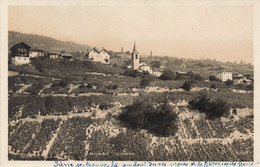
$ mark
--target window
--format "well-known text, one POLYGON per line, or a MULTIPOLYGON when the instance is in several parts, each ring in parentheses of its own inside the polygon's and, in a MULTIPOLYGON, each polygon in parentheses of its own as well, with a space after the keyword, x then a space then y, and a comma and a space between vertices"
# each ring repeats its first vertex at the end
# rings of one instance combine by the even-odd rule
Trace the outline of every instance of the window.
POLYGON ((105 59, 105 62, 108 62, 108 59, 105 59))
POLYGON ((138 57, 138 55, 136 55, 136 60, 138 57))

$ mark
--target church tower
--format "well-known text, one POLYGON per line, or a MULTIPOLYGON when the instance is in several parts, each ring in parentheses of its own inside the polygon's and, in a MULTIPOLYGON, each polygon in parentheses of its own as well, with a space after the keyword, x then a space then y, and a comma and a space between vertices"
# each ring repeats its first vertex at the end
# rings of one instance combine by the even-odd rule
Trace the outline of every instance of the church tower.
POLYGON ((135 42, 134 44, 133 51, 131 57, 132 55, 132 69, 134 70, 138 70, 139 69, 139 65, 140 61, 139 58, 139 54, 135 47, 135 42))

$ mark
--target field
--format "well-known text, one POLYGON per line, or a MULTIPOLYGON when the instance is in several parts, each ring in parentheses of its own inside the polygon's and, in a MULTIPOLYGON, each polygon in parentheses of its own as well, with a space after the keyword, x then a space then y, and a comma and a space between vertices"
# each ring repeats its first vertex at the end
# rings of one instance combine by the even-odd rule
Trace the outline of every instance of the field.
MULTIPOLYGON (((9 124, 8 137, 9 152, 8 156, 10 160, 136 160, 191 161, 253 161, 254 126, 253 121, 253 91, 240 91, 238 87, 228 87, 220 83, 216 84, 219 90, 210 89, 211 82, 200 81, 189 92, 180 88, 185 81, 183 80, 165 81, 154 78, 148 87, 140 88, 141 77, 133 77, 122 75, 122 70, 115 70, 111 74, 102 71, 94 72, 89 69, 82 71, 80 67, 73 69, 72 74, 78 77, 60 77, 63 72, 58 75, 54 75, 55 68, 46 72, 47 67, 38 68, 32 73, 25 69, 20 73, 8 77, 9 85, 9 103, 8 120, 9 124), (119 116, 127 106, 131 106, 137 99, 145 99, 155 105, 161 105, 166 98, 170 107, 176 116, 176 134, 168 136, 156 135, 144 128, 131 128, 121 121, 119 116), (205 94, 213 101, 219 99, 226 101, 231 108, 228 116, 223 116, 210 120, 205 113, 190 108, 189 102, 200 94, 205 94)), ((13 70, 19 71, 18 67, 12 67, 13 70)))

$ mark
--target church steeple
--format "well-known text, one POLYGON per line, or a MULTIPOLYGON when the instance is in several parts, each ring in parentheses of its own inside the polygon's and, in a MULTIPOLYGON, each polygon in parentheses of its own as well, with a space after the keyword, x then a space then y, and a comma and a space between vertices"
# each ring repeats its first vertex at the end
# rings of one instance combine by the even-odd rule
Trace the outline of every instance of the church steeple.
POLYGON ((132 69, 134 70, 138 70, 139 68, 139 54, 137 50, 136 49, 136 44, 134 41, 134 45, 132 55, 132 69))

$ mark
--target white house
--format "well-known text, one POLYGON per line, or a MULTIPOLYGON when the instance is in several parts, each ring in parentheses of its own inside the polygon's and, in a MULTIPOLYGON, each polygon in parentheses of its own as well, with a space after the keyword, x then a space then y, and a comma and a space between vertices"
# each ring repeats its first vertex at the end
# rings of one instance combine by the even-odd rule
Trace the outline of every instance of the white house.
POLYGON ((224 82, 228 80, 233 80, 232 76, 232 72, 221 72, 216 75, 216 77, 222 81, 224 82))
POLYGON ((158 77, 159 77, 163 74, 162 73, 161 71, 152 71, 152 75, 154 75, 158 77))
POLYGON ((99 57, 101 61, 100 62, 104 64, 110 64, 110 54, 107 50, 103 49, 102 50, 99 54, 99 57))
POLYGON ((92 49, 92 50, 87 53, 85 57, 87 57, 85 58, 91 61, 98 62, 99 62, 103 64, 110 64, 110 54, 106 49, 102 49, 102 51, 100 52, 95 48, 92 49))
POLYGON ((19 65, 26 64, 30 63, 29 52, 29 51, 31 47, 23 42, 19 43, 15 45, 10 48, 11 52, 11 59, 12 63, 16 64, 14 65, 19 65))
POLYGON ((28 57, 21 57, 15 56, 17 57, 12 57, 12 59, 11 59, 14 64, 19 65, 26 64, 30 63, 30 58, 28 57))
POLYGON ((59 55, 61 59, 65 59, 72 60, 72 55, 67 53, 63 53, 59 54, 59 55))
POLYGON ((48 53, 49 58, 52 59, 58 59, 58 54, 56 53, 48 53))
POLYGON ((143 62, 139 64, 139 69, 143 71, 151 73, 152 70, 151 70, 150 66, 143 62))
POLYGON ((36 48, 32 49, 30 49, 29 52, 29 57, 32 58, 42 56, 44 56, 44 51, 36 48))
POLYGON ((238 75, 233 75, 233 78, 234 84, 247 84, 247 85, 252 83, 252 80, 249 79, 245 76, 241 74, 236 74, 238 75))

